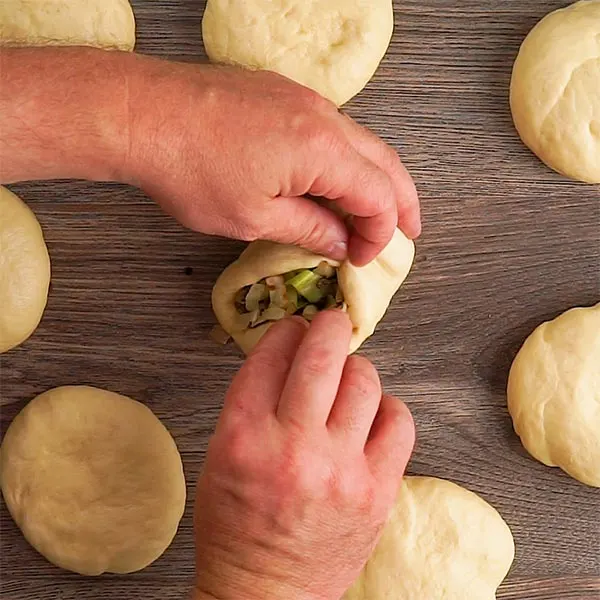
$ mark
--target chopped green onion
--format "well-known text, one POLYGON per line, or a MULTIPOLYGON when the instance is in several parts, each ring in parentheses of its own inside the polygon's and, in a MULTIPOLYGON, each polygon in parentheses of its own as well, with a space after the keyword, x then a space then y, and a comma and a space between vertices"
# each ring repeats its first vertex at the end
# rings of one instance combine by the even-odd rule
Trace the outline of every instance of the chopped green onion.
POLYGON ((303 271, 301 270, 295 270, 287 273, 283 276, 286 283, 297 275, 303 271))
POLYGON ((304 270, 289 281, 288 284, 295 288, 299 294, 312 303, 318 303, 324 296, 323 292, 317 286, 322 277, 308 270, 304 270))

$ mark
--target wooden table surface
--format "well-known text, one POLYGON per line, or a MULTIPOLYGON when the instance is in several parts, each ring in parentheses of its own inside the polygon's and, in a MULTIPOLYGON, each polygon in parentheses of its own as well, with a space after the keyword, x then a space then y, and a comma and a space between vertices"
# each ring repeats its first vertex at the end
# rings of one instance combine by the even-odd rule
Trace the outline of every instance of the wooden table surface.
MULTIPOLYGON (((385 388, 407 400, 417 423, 418 443, 409 472, 448 478, 478 493, 502 513, 514 533, 517 548, 515 564, 498 597, 504 600, 589 600, 600 598, 600 490, 591 489, 530 459, 513 432, 504 401, 508 369, 519 346, 535 326, 573 306, 590 305, 600 300, 600 187, 576 184, 548 170, 522 146, 513 128, 507 101, 511 66, 523 38, 540 17, 566 3, 559 0, 406 0, 396 2, 396 29, 391 48, 372 83, 345 109, 396 147, 416 179, 422 201, 425 227, 412 274, 396 297, 385 320, 362 351, 380 368, 385 388)), ((14 186, 40 218, 52 257, 53 279, 47 311, 38 331, 26 344, 2 357, 1 386, 2 432, 27 401, 46 389, 65 384, 89 384, 118 391, 148 404, 173 433, 183 456, 189 491, 188 507, 178 535, 167 553, 151 567, 133 576, 86 579, 53 568, 27 545, 1 504, 1 597, 5 600, 183 599, 193 572, 192 504, 194 484, 229 381, 242 362, 238 351, 214 345, 207 337, 214 322, 210 305, 210 289, 222 269, 237 256, 243 245, 189 233, 169 218, 139 191, 116 185, 58 182, 14 186)), ((135 0, 139 51, 173 59, 205 61, 200 30, 203 0, 135 0)))

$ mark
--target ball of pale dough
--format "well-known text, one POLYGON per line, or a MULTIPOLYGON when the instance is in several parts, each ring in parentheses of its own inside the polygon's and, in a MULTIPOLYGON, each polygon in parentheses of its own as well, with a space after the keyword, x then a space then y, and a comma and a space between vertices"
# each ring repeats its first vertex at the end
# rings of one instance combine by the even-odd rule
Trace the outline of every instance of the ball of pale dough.
POLYGON ((511 367, 508 384, 508 407, 517 433, 530 454, 546 465, 559 467, 576 479, 590 486, 600 487, 600 303, 593 307, 572 309, 553 320, 540 325, 524 343, 511 367))
POLYGON ((345 600, 493 600, 497 589, 509 571, 514 558, 514 543, 510 529, 495 509, 473 493, 448 481, 427 477, 405 477, 397 504, 390 517, 379 543, 357 582, 344 596, 345 600))
POLYGON ((90 46, 108 49, 133 50, 135 43, 135 19, 130 3, 126 0, 1 0, 0 5, 0 46, 90 46))
POLYGON ((600 183, 600 0, 584 0, 550 14, 535 26, 522 45, 514 66, 511 83, 510 100, 514 123, 524 143, 549 167, 571 178, 591 183, 600 183))
POLYGON ((47 301, 50 279, 50 261, 40 225, 32 211, 14 194, 4 187, 0 187, 0 353, 6 352, 25 341, 35 331, 42 317, 47 301))
POLYGON ((208 0, 203 20, 203 38, 207 54, 212 61, 237 64, 252 68, 274 71, 318 92, 340 106, 360 92, 373 76, 388 48, 393 31, 393 10, 391 0, 208 0))
POLYGON ((162 555, 173 539, 184 511, 186 489, 181 459, 174 441, 166 429, 147 407, 127 397, 90 387, 73 386, 57 388, 42 394, 29 403, 10 425, 2 444, 0 455, 0 478, 4 497, 10 513, 28 541, 51 562, 60 567, 85 575, 98 575, 104 572, 127 573, 141 570, 162 555))

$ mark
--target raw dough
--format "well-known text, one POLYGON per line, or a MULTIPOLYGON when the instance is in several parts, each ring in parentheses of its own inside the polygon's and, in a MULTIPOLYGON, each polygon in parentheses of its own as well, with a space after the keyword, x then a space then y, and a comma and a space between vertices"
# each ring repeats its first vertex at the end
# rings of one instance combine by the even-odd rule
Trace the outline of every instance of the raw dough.
POLYGON ((346 594, 344 600, 494 600, 497 589, 509 571, 514 558, 514 543, 510 529, 495 509, 473 493, 448 481, 427 477, 406 477, 401 488, 399 499, 377 547, 358 580, 346 594))
POLYGON ((394 19, 392 0, 209 0, 203 18, 203 40, 209 58, 215 62, 233 63, 252 68, 274 71, 318 92, 340 107, 363 89, 375 73, 388 48, 393 32, 394 19))
POLYGON ((180 456, 174 441, 166 429, 147 407, 125 396, 86 386, 68 386, 54 389, 42 394, 29 403, 10 425, 2 444, 0 456, 0 477, 4 498, 11 514, 27 539, 40 553, 57 566, 85 575, 98 575, 104 572, 127 573, 142 569, 160 557, 172 541, 184 511, 186 489, 180 456))
POLYGON ((600 303, 593 307, 572 309, 553 320, 540 325, 528 338, 520 350, 511 368, 508 384, 508 406, 516 431, 529 453, 546 465, 559 467, 576 479, 590 486, 600 487, 600 303))
POLYGON ((225 270, 215 284, 212 295, 213 310, 220 324, 247 355, 272 325, 265 324, 249 330, 242 330, 237 327, 238 315, 235 305, 235 296, 239 290, 264 278, 303 268, 314 268, 324 260, 339 268, 338 279, 354 329, 351 342, 350 353, 354 352, 374 333, 376 326, 385 314, 394 295, 406 278, 412 266, 415 252, 414 244, 398 229, 391 241, 375 260, 363 267, 357 268, 348 261, 341 264, 298 247, 260 241, 251 243, 236 261, 225 270))
POLYGON ((4 187, 0 187, 0 353, 6 352, 25 341, 35 331, 42 317, 47 301, 50 279, 50 260, 41 228, 33 212, 14 194, 4 187))
POLYGON ((108 49, 133 50, 135 43, 135 21, 133 12, 128 0, 1 0, 0 5, 0 46, 91 46, 108 49))
POLYGON ((524 42, 515 63, 512 77, 510 99, 514 122, 523 142, 551 168, 571 178, 591 183, 600 183, 600 0, 584 0, 547 15, 530 33, 524 42))

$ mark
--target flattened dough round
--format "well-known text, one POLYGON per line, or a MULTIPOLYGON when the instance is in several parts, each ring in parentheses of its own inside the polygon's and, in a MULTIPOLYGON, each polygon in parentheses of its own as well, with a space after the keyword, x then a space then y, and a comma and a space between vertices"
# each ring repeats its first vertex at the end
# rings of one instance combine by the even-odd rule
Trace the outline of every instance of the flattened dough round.
POLYGON ((534 27, 522 45, 514 66, 511 84, 510 100, 514 123, 524 143, 545 163, 554 170, 571 178, 590 183, 600 183, 600 0, 583 0, 568 7, 549 14, 534 27))
POLYGON ((401 488, 398 502, 392 513, 378 545, 358 580, 346 594, 343 600, 494 600, 497 589, 509 571, 514 558, 514 543, 510 529, 495 509, 475 494, 448 481, 429 477, 406 477, 401 488))
POLYGON ((393 9, 391 0, 209 0, 203 17, 203 40, 209 58, 216 62, 237 64, 252 68, 274 71, 318 92, 340 107, 363 89, 375 73, 388 48, 393 32, 393 9))
POLYGON ((0 5, 0 46, 85 46, 132 51, 135 45, 135 19, 129 0, 1 0, 0 5))
POLYGON ((40 225, 32 211, 14 194, 6 188, 0 186, 0 353, 6 352, 24 342, 35 331, 42 317, 47 301, 50 279, 50 261, 40 225))
POLYGON ((576 479, 590 486, 600 487, 600 303, 593 307, 571 309, 553 320, 540 325, 527 339, 513 362, 508 381, 508 406, 515 429, 525 447, 532 456, 548 466, 557 466, 576 479))
POLYGON ((50 561, 59 567, 90 576, 105 573, 127 573, 140 570, 160 557, 174 538, 185 507, 186 488, 180 455, 173 439, 167 430, 146 406, 122 395, 86 386, 70 386, 53 389, 42 394, 29 403, 10 425, 2 444, 0 456, 0 478, 4 497, 10 513, 28 541, 50 561))

